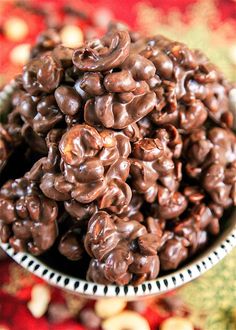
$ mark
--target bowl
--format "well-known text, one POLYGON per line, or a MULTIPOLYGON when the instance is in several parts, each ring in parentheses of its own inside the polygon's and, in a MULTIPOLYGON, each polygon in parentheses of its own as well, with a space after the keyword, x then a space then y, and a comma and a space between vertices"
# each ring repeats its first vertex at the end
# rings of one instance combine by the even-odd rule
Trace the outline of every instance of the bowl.
MULTIPOLYGON (((38 257, 34 257, 28 253, 20 252, 16 253, 9 244, 4 244, 0 242, 0 245, 5 252, 20 265, 45 281, 50 284, 88 298, 115 297, 127 300, 134 300, 154 295, 158 295, 174 289, 197 278, 210 269, 226 256, 236 245, 236 208, 233 208, 223 220, 223 227, 220 233, 209 245, 206 249, 194 257, 177 270, 161 276, 154 280, 148 281, 136 286, 128 285, 123 286, 113 285, 104 285, 98 284, 78 278, 72 276, 65 271, 61 271, 56 267, 52 267, 38 257)), ((13 81, 0 92, 0 116, 4 116, 2 110, 7 108, 7 105, 16 85, 17 84, 13 81)))

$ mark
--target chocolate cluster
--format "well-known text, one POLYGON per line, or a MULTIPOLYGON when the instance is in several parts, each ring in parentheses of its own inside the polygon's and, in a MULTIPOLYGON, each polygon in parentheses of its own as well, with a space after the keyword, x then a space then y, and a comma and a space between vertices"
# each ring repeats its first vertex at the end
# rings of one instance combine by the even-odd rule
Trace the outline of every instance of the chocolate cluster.
POLYGON ((1 189, 0 210, 1 208, 0 229, 1 242, 5 243, 9 241, 16 252, 26 250, 35 255, 41 254, 49 249, 54 244, 58 231, 57 225, 58 211, 57 203, 56 202, 45 197, 41 193, 33 183, 22 177, 21 179, 11 180, 6 183, 1 189))
POLYGON ((87 279, 98 283, 137 284, 156 278, 160 272, 173 270, 206 246, 211 238, 220 232, 220 222, 225 210, 236 204, 236 137, 232 130, 233 116, 229 109, 229 93, 233 86, 226 80, 221 72, 198 50, 191 50, 184 44, 172 41, 162 36, 145 37, 127 30, 121 25, 112 24, 103 38, 86 41, 79 49, 71 49, 62 45, 56 31, 50 30, 41 35, 31 52, 31 59, 17 78, 17 88, 12 98, 12 109, 0 130, 0 165, 11 174, 10 158, 22 144, 33 156, 35 160, 31 169, 25 167, 21 178, 12 177, 0 190, 0 237, 3 242, 9 242, 16 251, 26 250, 33 254, 38 255, 56 248, 62 259, 67 258, 77 268, 77 261, 87 260, 87 279))

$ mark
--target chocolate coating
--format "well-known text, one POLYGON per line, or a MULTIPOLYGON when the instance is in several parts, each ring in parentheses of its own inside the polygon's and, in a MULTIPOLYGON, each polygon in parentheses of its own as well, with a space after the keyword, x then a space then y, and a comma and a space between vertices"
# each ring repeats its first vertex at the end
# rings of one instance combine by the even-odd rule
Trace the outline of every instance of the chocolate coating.
POLYGON ((55 98, 58 105, 60 109, 64 114, 72 116, 76 114, 80 109, 81 105, 81 98, 80 96, 73 88, 65 86, 60 86, 56 89, 55 94, 55 98))
POLYGON ((82 240, 82 237, 79 228, 74 227, 68 231, 67 232, 61 239, 59 245, 59 252, 67 258, 73 261, 81 259, 84 251, 82 240))
POLYGON ((12 179, 4 184, 0 190, 0 237, 3 242, 9 242, 16 252, 25 250, 37 255, 57 249, 59 262, 67 259, 76 270, 81 271, 81 265, 86 268, 82 270, 87 279, 98 283, 124 285, 130 284, 137 285, 147 280, 155 279, 160 272, 176 269, 208 244, 221 231, 221 219, 226 209, 236 204, 236 136, 232 130, 233 118, 229 105, 229 94, 233 86, 203 53, 197 50, 192 50, 182 43, 170 40, 162 36, 144 37, 118 24, 111 24, 105 37, 88 41, 75 50, 62 46, 57 30, 49 30, 41 34, 31 52, 31 59, 16 80, 17 86, 12 98, 11 110, 5 123, 0 126, 0 170, 4 168, 12 179), (31 170, 26 164, 22 164, 21 178, 17 179, 11 175, 10 158, 19 148, 23 148, 33 158, 31 170))
POLYGON ((58 208, 55 202, 42 196, 35 185, 27 180, 22 178, 14 181, 10 181, 3 186, 0 191, 0 208, 1 240, 6 243, 9 239, 10 244, 18 251, 27 250, 33 254, 38 255, 48 250, 53 244, 58 234, 57 224, 56 221, 58 214, 58 208))
POLYGON ((234 183, 236 178, 236 172, 235 168, 236 164, 236 137, 232 132, 223 128, 215 127, 207 131, 203 129, 197 131, 193 133, 186 138, 185 143, 186 157, 190 157, 186 165, 186 172, 191 177, 197 177, 201 182, 203 187, 211 197, 216 204, 226 207, 234 203, 235 197, 234 183))
POLYGON ((116 67, 123 63, 127 56, 128 56, 130 44, 130 39, 129 35, 127 31, 117 31, 112 36, 108 35, 102 39, 89 42, 86 43, 85 47, 76 50, 73 55, 73 62, 77 68, 81 71, 90 71, 94 72, 101 71, 107 71, 116 67), (107 50, 104 53, 104 48, 107 50))
POLYGON ((158 275, 159 271, 159 259, 157 255, 158 242, 154 239, 151 239, 144 225, 141 225, 138 221, 132 220, 125 220, 115 217, 112 218, 108 213, 99 211, 89 220, 87 233, 85 237, 85 247, 87 251, 94 259, 90 264, 88 272, 88 279, 92 280, 96 279, 96 282, 103 283, 107 280, 111 283, 122 284, 128 284, 130 281, 137 282, 139 278, 152 279, 158 275), (145 248, 145 237, 149 238, 149 243, 151 243, 150 249, 145 248), (138 244, 135 243, 138 238, 138 244), (96 271, 99 267, 99 272, 96 271))

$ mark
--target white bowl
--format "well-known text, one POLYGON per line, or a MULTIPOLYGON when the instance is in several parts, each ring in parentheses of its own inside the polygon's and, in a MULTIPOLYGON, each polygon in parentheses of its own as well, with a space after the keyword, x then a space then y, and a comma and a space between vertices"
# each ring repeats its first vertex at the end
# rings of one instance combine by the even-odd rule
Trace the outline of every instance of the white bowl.
MULTIPOLYGON (((0 242, 0 245, 7 254, 24 268, 43 279, 50 284, 75 293, 92 298, 107 297, 117 297, 129 300, 133 300, 153 295, 158 295, 178 287, 198 277, 214 266, 230 252, 236 245, 236 208, 234 208, 228 218, 224 219, 223 228, 221 232, 205 250, 181 267, 176 271, 170 272, 166 275, 161 276, 154 280, 147 281, 137 286, 127 285, 123 286, 113 285, 104 285, 98 284, 78 278, 70 276, 65 270, 63 273, 41 261, 40 258, 34 257, 27 253, 20 252, 16 253, 9 244, 4 244, 0 242)), ((0 115, 1 113, 1 105, 8 100, 14 90, 15 84, 13 80, 0 94, 0 115)))

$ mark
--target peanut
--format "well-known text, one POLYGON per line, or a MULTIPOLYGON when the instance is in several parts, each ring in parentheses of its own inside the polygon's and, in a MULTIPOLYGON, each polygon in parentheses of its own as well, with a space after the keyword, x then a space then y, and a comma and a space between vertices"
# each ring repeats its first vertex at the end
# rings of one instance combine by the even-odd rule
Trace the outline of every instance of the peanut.
POLYGON ((63 27, 60 33, 61 40, 64 46, 68 47, 73 48, 79 47, 83 42, 83 34, 82 30, 78 27, 74 25, 65 25, 67 26, 63 27))
POLYGON ((37 284, 32 288, 31 295, 31 299, 28 304, 27 306, 31 313, 35 318, 39 318, 43 316, 47 310, 49 302, 51 297, 49 288, 46 285, 42 284, 37 284))
POLYGON ((102 329, 105 330, 124 330, 122 329, 131 330, 150 330, 150 327, 146 319, 137 313, 132 311, 125 311, 115 316, 109 318, 102 322, 102 329))
POLYGON ((105 319, 115 315, 121 312, 126 306, 126 302, 120 299, 112 298, 110 299, 102 299, 98 300, 95 304, 95 311, 97 315, 98 316, 103 319, 105 319))
POLYGON ((14 47, 10 53, 10 59, 12 63, 18 65, 22 65, 26 64, 29 59, 30 53, 30 44, 21 44, 15 47, 14 47))
POLYGON ((16 17, 11 17, 13 18, 10 18, 4 23, 3 28, 4 33, 7 38, 12 41, 20 41, 24 39, 27 35, 29 30, 28 27, 28 26, 24 20, 20 18, 16 17))
POLYGON ((194 330, 194 328, 191 322, 185 318, 179 317, 172 317, 164 321, 161 325, 160 330, 194 330))

